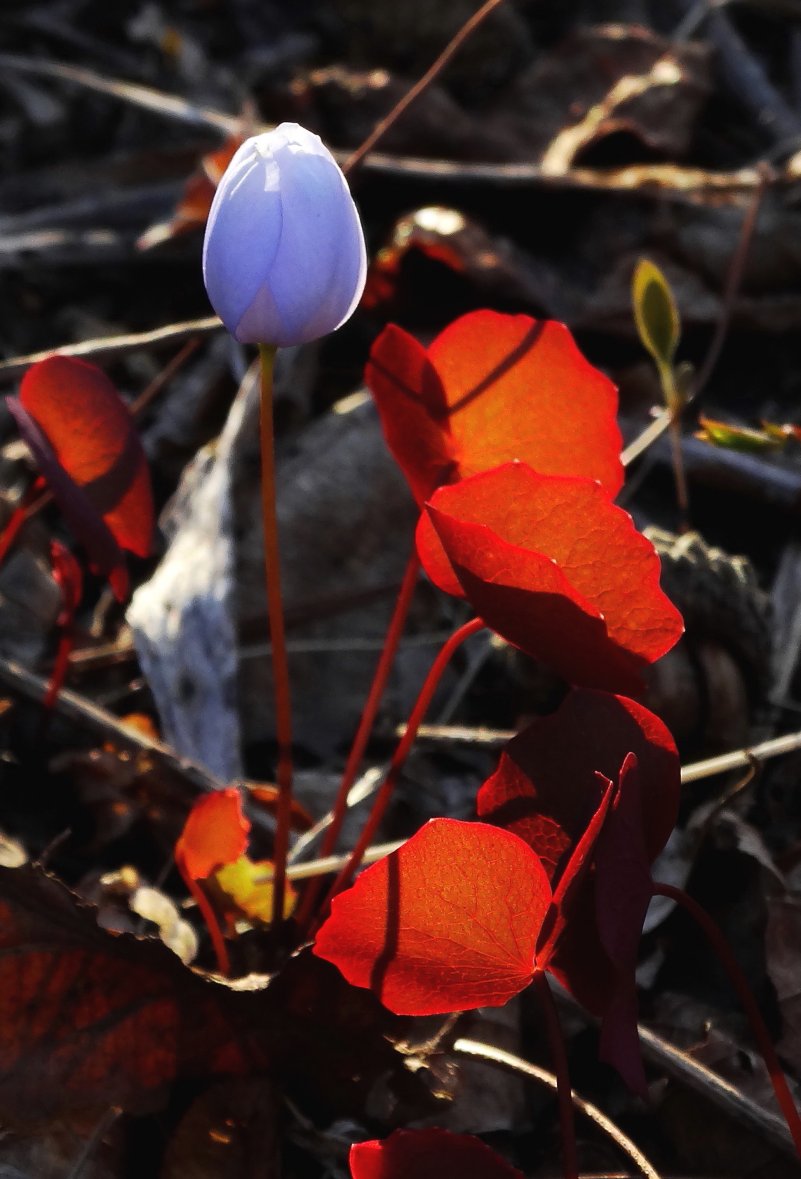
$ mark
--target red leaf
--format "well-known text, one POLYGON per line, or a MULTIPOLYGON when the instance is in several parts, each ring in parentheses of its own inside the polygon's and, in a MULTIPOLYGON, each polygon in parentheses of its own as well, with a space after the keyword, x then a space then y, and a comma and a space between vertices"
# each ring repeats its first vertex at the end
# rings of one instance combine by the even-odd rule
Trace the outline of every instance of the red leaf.
POLYGON ((19 399, 7 398, 18 424, 68 522, 86 548, 95 567, 104 574, 113 574, 121 564, 118 546, 144 557, 150 552, 153 529, 153 505, 146 459, 129 410, 109 379, 96 367, 73 357, 53 356, 32 366, 23 377, 19 399))
POLYGON ((632 693, 641 690, 641 670, 669 650, 682 634, 681 616, 659 587, 660 561, 651 543, 636 530, 629 515, 615 505, 598 484, 585 479, 539 475, 522 463, 510 463, 436 491, 427 507, 430 523, 418 527, 418 551, 427 574, 443 591, 464 594, 489 627, 531 655, 546 662, 571 683, 632 693))
POLYGON ((604 792, 597 773, 616 783, 628 752, 636 755, 646 788, 643 792, 643 825, 649 859, 653 860, 665 844, 676 821, 680 792, 680 763, 676 746, 666 726, 652 712, 625 697, 584 689, 571 689, 556 712, 536 719, 511 740, 502 754, 497 771, 479 788, 476 811, 481 819, 517 833, 537 852, 552 882, 559 876, 571 848, 579 840, 604 792))
POLYGON ((194 806, 176 845, 175 855, 184 876, 192 880, 206 879, 219 867, 236 860, 247 851, 250 824, 243 812, 239 788, 231 787, 206 794, 194 806))
MULTIPOLYGON (((572 850, 579 844, 605 789, 601 778, 621 783, 596 843, 594 869, 582 877, 557 918, 560 929, 546 967, 589 1009, 604 1016, 606 1058, 612 1060, 634 1087, 638 1086, 636 1040, 636 995, 633 989, 637 947, 642 927, 641 846, 648 864, 665 845, 675 821, 680 791, 680 762, 670 732, 657 717, 632 700, 584 689, 573 689, 554 714, 534 721, 507 745, 497 770, 478 791, 478 816, 515 832, 527 841, 540 858, 553 883, 563 879, 572 850), (633 754, 640 766, 640 775, 631 774, 629 754, 633 754)), ((555 898, 562 889, 555 883, 555 898)))
POLYGON ((595 812, 573 848, 553 892, 551 910, 541 932, 536 951, 537 965, 542 969, 547 969, 554 950, 570 924, 569 914, 575 897, 579 895, 591 869, 596 844, 608 814, 615 791, 614 783, 597 774, 598 779, 603 789, 603 794, 595 812))
POLYGON ((100 929, 93 911, 80 903, 63 886, 37 868, 0 869, 0 1116, 16 1124, 48 1121, 70 1110, 102 1112, 115 1104, 138 1113, 161 1105, 178 1075, 208 1076, 215 1072, 245 1071, 249 1063, 244 1046, 238 1043, 238 1020, 227 991, 192 974, 158 939, 144 940, 100 929))
POLYGON ((483 310, 464 315, 444 330, 426 351, 410 334, 390 324, 374 343, 364 377, 375 398, 387 441, 420 504, 443 482, 466 477, 516 458, 523 460, 542 473, 580 475, 599 480, 613 496, 622 485, 621 438, 616 424, 617 396, 614 385, 580 354, 568 329, 562 324, 483 310))
POLYGON ((472 1136, 455 1134, 441 1129, 432 1128, 421 1130, 396 1130, 386 1140, 366 1142, 352 1146, 349 1158, 352 1179, 434 1179, 446 1179, 457 1176, 461 1179, 522 1179, 522 1174, 478 1139, 472 1136))
POLYGON ((486 825, 439 819, 430 821, 404 846, 364 872, 354 886, 334 899, 331 914, 320 930, 313 952, 334 963, 350 983, 372 989, 389 1009, 397 1014, 434 1014, 485 1006, 500 1006, 525 987, 532 978, 534 947, 552 895, 538 857, 517 836, 486 825))

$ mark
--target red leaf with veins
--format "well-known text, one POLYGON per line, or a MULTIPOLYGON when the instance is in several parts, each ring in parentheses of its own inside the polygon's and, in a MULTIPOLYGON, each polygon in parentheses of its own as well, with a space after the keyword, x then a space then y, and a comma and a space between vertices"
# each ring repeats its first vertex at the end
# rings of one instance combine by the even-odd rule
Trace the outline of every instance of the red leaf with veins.
POLYGON ((443 482, 464 478, 513 459, 521 459, 542 473, 580 475, 599 480, 613 496, 622 487, 621 438, 616 422, 617 394, 614 385, 581 355, 568 329, 559 323, 480 310, 457 319, 436 338, 427 351, 403 329, 390 324, 374 343, 364 376, 376 402, 387 442, 420 504, 443 482))
POLYGON ((432 1128, 420 1130, 396 1130, 386 1139, 366 1142, 352 1146, 349 1158, 352 1179, 434 1179, 446 1179, 457 1176, 461 1179, 523 1179, 522 1174, 477 1138, 467 1135, 456 1134, 441 1129, 432 1128))
POLYGON ((6 399, 22 434, 72 530, 86 548, 94 570, 108 576, 118 597, 124 597, 128 589, 120 547, 144 557, 150 552, 153 529, 153 505, 146 459, 129 410, 109 379, 97 367, 75 358, 55 355, 30 367, 22 381, 19 398, 6 399))
POLYGON ((615 505, 599 485, 587 479, 539 475, 523 463, 509 463, 434 492, 417 532, 418 555, 429 577, 444 591, 464 595, 491 629, 533 656, 546 662, 571 683, 634 693, 642 688, 641 671, 673 646, 683 631, 681 616, 659 587, 659 559, 651 543, 636 530, 630 516, 615 505))
POLYGON ((314 953, 334 963, 351 984, 370 988, 395 1014, 435 1014, 486 1006, 500 1006, 525 987, 533 976, 535 944, 552 896, 547 878, 537 856, 517 836, 487 825, 435 818, 402 847, 362 873, 353 886, 334 899, 330 916, 319 930, 314 953))

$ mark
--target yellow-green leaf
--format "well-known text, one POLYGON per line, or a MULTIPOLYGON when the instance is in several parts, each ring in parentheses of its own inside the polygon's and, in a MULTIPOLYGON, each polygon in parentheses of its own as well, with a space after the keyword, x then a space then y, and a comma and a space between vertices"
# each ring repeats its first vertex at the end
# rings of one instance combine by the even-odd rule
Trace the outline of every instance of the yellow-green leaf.
POLYGON ((642 343, 660 366, 671 366, 680 335, 680 319, 670 286, 662 271, 650 260, 643 258, 638 263, 634 272, 632 284, 632 299, 635 322, 642 343))
MULTIPOLYGON (((252 861, 246 855, 242 856, 218 869, 214 874, 215 882, 224 895, 228 908, 249 921, 269 925, 272 919, 273 893, 272 881, 274 866, 270 861, 252 861)), ((284 902, 284 917, 290 916, 294 909, 296 901, 296 892, 287 880, 284 902)))
POLYGON ((722 448, 744 452, 755 453, 779 449, 784 445, 784 439, 766 431, 733 425, 703 416, 698 417, 702 429, 695 435, 702 440, 722 448))

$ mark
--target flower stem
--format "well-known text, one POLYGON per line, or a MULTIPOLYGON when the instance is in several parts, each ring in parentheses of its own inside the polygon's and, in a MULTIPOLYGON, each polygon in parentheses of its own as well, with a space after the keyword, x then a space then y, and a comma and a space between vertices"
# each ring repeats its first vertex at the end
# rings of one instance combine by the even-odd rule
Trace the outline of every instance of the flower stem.
POLYGON ((334 896, 348 886, 361 860, 365 850, 370 845, 383 817, 411 747, 443 673, 456 649, 468 638, 482 629, 485 625, 481 619, 475 618, 466 623, 451 635, 439 652, 426 677, 405 729, 391 760, 386 777, 373 802, 372 809, 348 862, 336 877, 318 914, 315 925, 320 924, 334 896))
POLYGON ((564 1038, 550 986, 544 972, 539 969, 533 977, 545 1022, 552 1062, 557 1081, 557 1092, 559 1108, 563 1155, 563 1167, 565 1179, 578 1179, 578 1164, 572 1094, 564 1038))
MULTIPOLYGON (((348 794, 355 781, 387 682, 407 617, 421 567, 415 550, 408 561, 376 670, 345 767, 333 809, 331 823, 321 844, 319 858, 328 856, 334 849, 346 814, 348 794)), ((319 877, 308 885, 296 917, 301 929, 305 925, 318 899, 322 881, 319 877)))
POLYGON ((272 921, 275 925, 283 919, 287 856, 291 818, 292 790, 292 733, 290 689, 280 577, 279 543, 276 504, 276 487, 273 418, 273 374, 276 348, 260 344, 261 377, 260 432, 261 454, 261 477, 265 567, 269 632, 271 645, 277 748, 277 775, 278 797, 274 856, 273 905, 272 921))
POLYGON ((654 886, 654 893, 671 899, 683 907, 694 919, 703 931, 725 969, 751 1025, 752 1031, 770 1076, 776 1099, 790 1131, 798 1154, 801 1159, 801 1118, 796 1107, 770 1036, 746 978, 721 930, 705 910, 692 898, 682 890, 672 885, 656 882, 654 886))

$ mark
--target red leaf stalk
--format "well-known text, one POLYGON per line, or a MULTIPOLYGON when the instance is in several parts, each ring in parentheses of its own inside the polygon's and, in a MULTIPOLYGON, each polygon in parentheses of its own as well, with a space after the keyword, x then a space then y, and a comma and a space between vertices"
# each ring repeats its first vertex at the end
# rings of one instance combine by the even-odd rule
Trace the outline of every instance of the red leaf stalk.
POLYGON ((796 1107, 770 1036, 746 978, 729 945, 718 926, 705 910, 691 897, 682 890, 672 885, 656 882, 654 886, 654 894, 664 896, 673 900, 684 908, 700 926, 725 969, 751 1025, 754 1036, 768 1071, 777 1101, 792 1136, 797 1153, 801 1159, 801 1118, 796 1107))
MULTIPOLYGON (((356 778, 369 739, 404 628, 420 571, 420 562, 414 549, 406 566, 400 589, 374 676, 345 767, 333 809, 331 823, 322 841, 319 854, 322 858, 333 852, 346 814, 348 794, 356 778)), ((310 881, 297 914, 298 924, 302 929, 314 910, 322 884, 322 877, 310 881)))
POLYGON ((64 684, 69 663, 69 657, 74 644, 74 629, 71 621, 70 624, 62 628, 58 643, 56 655, 49 682, 46 695, 43 700, 43 710, 48 714, 52 709, 64 684))
POLYGON ((51 494, 45 490, 45 481, 40 475, 14 510, 5 528, 0 535, 0 566, 2 564, 15 541, 23 525, 34 515, 49 503, 52 498, 51 494))
MULTIPOLYGON (((182 870, 182 874, 187 887, 195 900, 209 932, 217 963, 219 973, 225 977, 229 977, 231 972, 230 961, 222 930, 216 914, 201 885, 188 874, 182 870)), ((182 866, 178 861, 179 870, 182 866)))
MULTIPOLYGON (((72 553, 56 540, 51 545, 51 563, 53 576, 61 591, 62 605, 57 619, 58 637, 57 651, 47 691, 43 701, 45 724, 63 686, 66 678, 70 653, 74 645, 75 631, 75 618, 83 591, 83 578, 80 567, 72 553)), ((29 511, 38 510, 41 497, 30 506, 29 511)))
POLYGON ((381 822, 407 757, 441 678, 456 649, 466 640, 484 627, 483 620, 476 618, 466 623, 451 635, 439 652, 426 677, 408 721, 405 731, 398 744, 391 760, 386 777, 373 802, 372 809, 348 862, 335 879, 319 912, 315 927, 320 924, 334 896, 349 885, 365 851, 372 841, 381 822))
POLYGON ((537 970, 533 979, 544 1017, 554 1071, 557 1079, 557 1086, 563 1154, 564 1179, 577 1179, 579 1175, 572 1094, 564 1038, 550 986, 544 972, 537 970))
POLYGON ((279 790, 274 854, 273 905, 272 921, 275 925, 283 919, 287 860, 292 806, 292 729, 290 688, 280 576, 279 542, 276 506, 276 484, 272 396, 275 348, 261 344, 261 401, 260 424, 262 503, 269 632, 271 645, 278 755, 276 777, 279 790))

